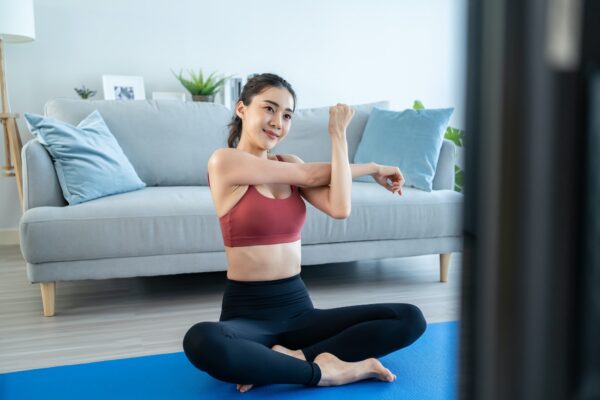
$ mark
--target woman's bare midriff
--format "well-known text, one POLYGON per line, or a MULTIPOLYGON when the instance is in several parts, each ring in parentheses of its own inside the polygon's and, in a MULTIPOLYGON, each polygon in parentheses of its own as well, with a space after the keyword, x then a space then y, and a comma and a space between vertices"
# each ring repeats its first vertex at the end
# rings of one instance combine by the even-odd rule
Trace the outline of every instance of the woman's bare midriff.
POLYGON ((257 281, 281 279, 289 277, 300 273, 301 265, 301 241, 299 240, 294 242, 277 244, 261 245, 238 247, 225 247, 228 264, 227 275, 229 279, 241 281, 257 281))
MULTIPOLYGON (((301 241, 286 243, 237 247, 224 246, 228 263, 227 274, 228 279, 243 281, 257 281, 283 279, 300 273, 301 265, 301 241)), ((238 185, 233 188, 223 188, 219 190, 218 177, 211 178, 211 192, 218 216, 226 215, 244 195, 248 189, 248 185, 238 185)), ((286 198, 291 195, 291 186, 284 184, 255 185, 259 193, 267 197, 281 199, 286 198)), ((275 160, 274 156, 269 158, 275 160)))

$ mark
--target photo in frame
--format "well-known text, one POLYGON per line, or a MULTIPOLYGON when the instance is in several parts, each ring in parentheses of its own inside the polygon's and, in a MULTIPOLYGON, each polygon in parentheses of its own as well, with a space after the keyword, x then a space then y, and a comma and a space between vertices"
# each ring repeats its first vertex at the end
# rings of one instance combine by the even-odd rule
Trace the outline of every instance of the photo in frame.
POLYGON ((143 77, 139 76, 102 75, 104 98, 106 100, 145 100, 145 93, 143 77))

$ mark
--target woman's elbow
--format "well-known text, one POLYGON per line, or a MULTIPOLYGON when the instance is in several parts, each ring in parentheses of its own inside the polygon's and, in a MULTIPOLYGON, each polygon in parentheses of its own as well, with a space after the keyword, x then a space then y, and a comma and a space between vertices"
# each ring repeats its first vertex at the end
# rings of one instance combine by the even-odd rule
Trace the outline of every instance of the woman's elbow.
POLYGON ((329 214, 332 218, 341 220, 342 219, 346 219, 350 216, 351 212, 351 208, 347 206, 347 208, 332 210, 333 211, 329 214))

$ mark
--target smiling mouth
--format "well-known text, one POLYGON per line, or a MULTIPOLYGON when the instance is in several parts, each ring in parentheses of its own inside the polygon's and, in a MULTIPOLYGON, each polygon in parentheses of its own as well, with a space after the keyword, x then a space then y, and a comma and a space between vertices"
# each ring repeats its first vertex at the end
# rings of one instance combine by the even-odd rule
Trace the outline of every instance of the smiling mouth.
POLYGON ((278 137, 277 135, 273 134, 272 134, 268 132, 263 129, 263 132, 269 137, 273 139, 277 139, 278 137))

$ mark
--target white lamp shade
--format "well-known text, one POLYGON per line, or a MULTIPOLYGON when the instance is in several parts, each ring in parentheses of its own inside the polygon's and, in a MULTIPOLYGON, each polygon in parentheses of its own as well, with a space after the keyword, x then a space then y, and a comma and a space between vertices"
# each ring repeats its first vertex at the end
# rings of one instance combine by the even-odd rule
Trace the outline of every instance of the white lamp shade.
POLYGON ((33 0, 0 0, 0 38, 7 42, 27 42, 35 39, 35 32, 34 17, 33 0))

